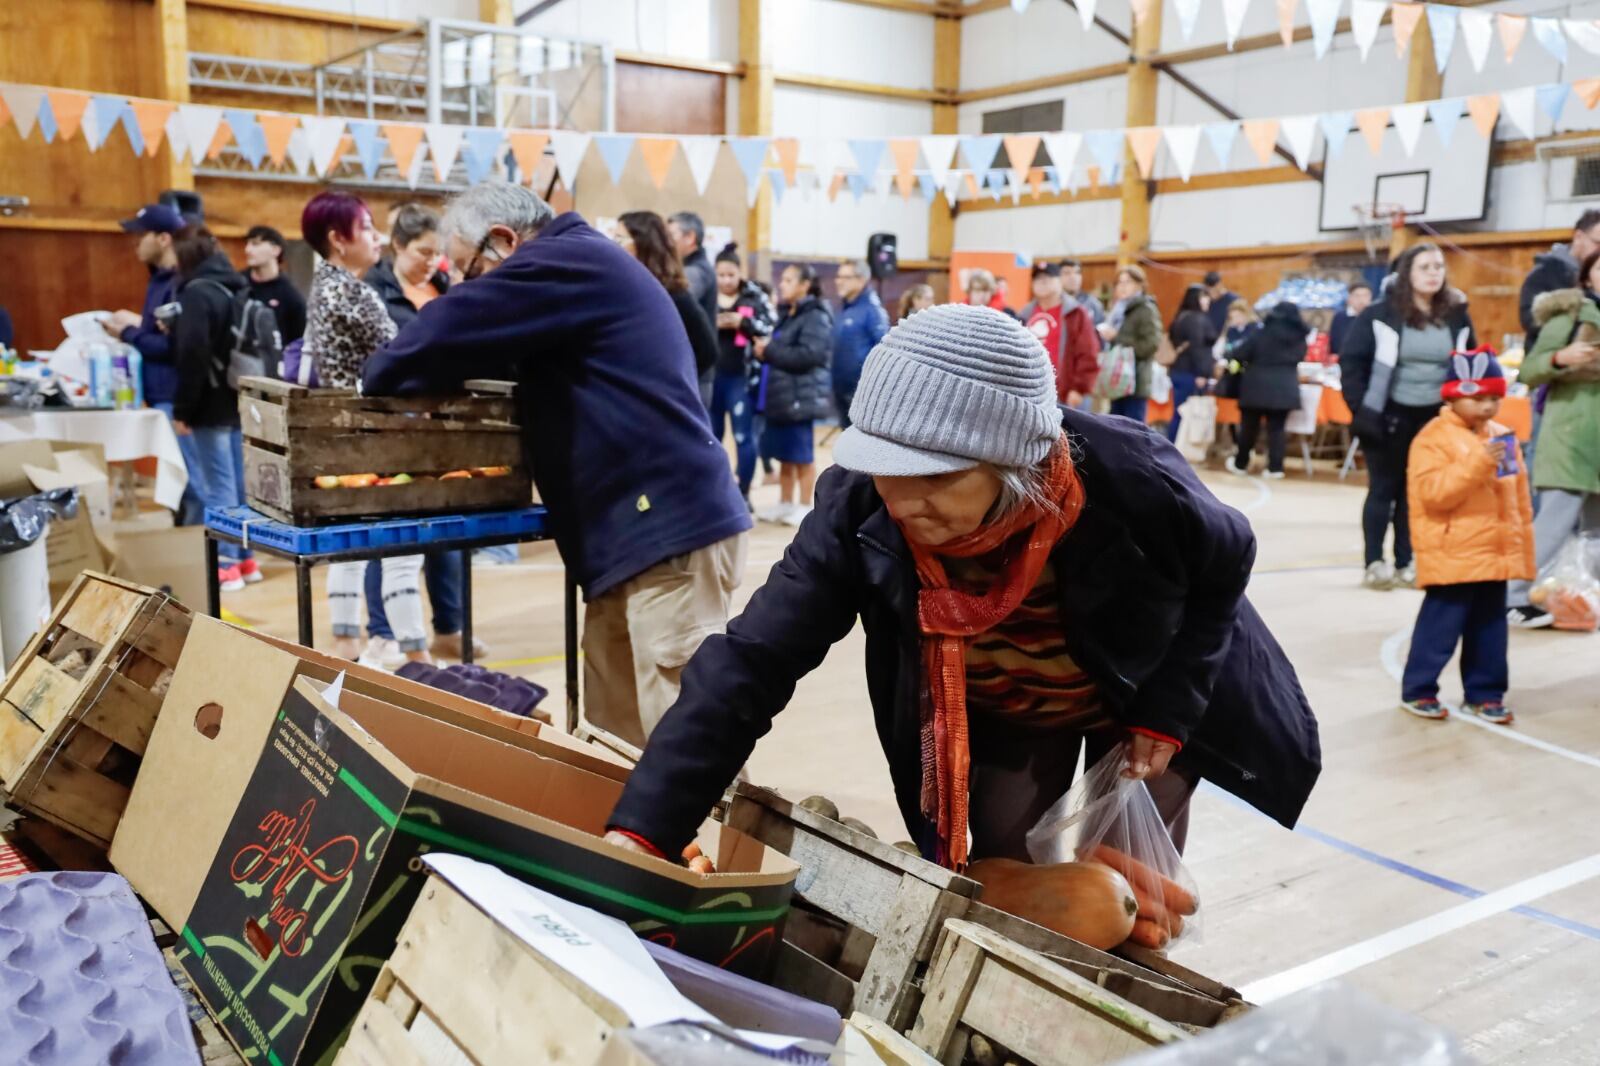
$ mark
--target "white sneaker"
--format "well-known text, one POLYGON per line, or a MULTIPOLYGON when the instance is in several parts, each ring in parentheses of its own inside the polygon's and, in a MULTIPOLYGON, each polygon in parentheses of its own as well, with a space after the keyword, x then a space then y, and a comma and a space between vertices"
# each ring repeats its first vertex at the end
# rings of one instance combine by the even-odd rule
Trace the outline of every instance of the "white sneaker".
POLYGON ((1394 582, 1395 587, 1416 588, 1416 568, 1414 563, 1395 571, 1394 582))
POLYGON ((783 524, 794 504, 781 503, 757 509, 755 513, 758 520, 775 524, 783 524))
POLYGON ((787 526, 798 528, 804 520, 813 510, 813 506, 793 505, 781 521, 787 526))
POLYGON ((1264 472, 1261 476, 1265 479, 1270 480, 1279 480, 1284 479, 1286 475, 1283 471, 1269 471, 1264 472))
POLYGON ((1362 583, 1364 587, 1375 590, 1387 591, 1394 587, 1395 574, 1389 563, 1380 560, 1369 564, 1365 571, 1362 583))
POLYGON ((1248 469, 1242 469, 1236 465, 1234 459, 1230 459, 1225 462, 1225 468, 1226 472, 1234 476, 1241 477, 1246 477, 1250 476, 1248 469))
POLYGON ((405 662, 405 656, 401 651, 397 641, 374 636, 370 638, 358 661, 359 665, 392 672, 405 662))

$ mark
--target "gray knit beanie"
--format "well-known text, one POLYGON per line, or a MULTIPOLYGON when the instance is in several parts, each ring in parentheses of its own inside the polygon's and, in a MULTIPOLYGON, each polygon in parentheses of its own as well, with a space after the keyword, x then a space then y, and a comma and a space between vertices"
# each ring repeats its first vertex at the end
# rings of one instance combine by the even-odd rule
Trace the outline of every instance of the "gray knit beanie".
POLYGON ((1059 436, 1061 422, 1053 367, 1038 338, 1013 318, 991 308, 957 304, 936 305, 901 320, 869 354, 849 414, 854 424, 840 437, 833 460, 848 469, 876 476, 924 476, 964 470, 985 462, 1000 467, 1030 467, 1046 457, 1059 436))

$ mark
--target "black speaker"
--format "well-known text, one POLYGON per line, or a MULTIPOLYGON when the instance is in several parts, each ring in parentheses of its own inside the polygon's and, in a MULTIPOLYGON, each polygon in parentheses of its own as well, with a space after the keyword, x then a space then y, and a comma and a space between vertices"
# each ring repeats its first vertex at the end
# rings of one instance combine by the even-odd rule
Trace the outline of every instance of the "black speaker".
POLYGON ((204 221, 203 201, 201 195, 191 190, 173 190, 169 189, 162 192, 159 198, 161 204, 175 208, 190 221, 204 221))
POLYGON ((892 233, 878 233, 870 236, 868 242, 867 259, 872 278, 882 280, 897 273, 897 237, 892 233))

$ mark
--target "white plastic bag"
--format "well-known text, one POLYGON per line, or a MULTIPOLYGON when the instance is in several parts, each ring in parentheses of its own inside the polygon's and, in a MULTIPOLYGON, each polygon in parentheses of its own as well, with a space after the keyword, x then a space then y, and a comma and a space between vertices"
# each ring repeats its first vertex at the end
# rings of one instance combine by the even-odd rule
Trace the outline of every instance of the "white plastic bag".
POLYGON ((1172 389, 1170 376, 1167 368, 1157 363, 1151 366, 1151 378, 1149 394, 1149 401, 1158 405, 1168 403, 1172 398, 1172 389))
POLYGON ((1197 934, 1198 894, 1195 883, 1185 867, 1145 782, 1124 777, 1122 772, 1128 761, 1127 744, 1120 744, 1085 773, 1060 800, 1047 811, 1025 838, 1032 861, 1042 865, 1077 861, 1098 862, 1116 869, 1129 883, 1140 906, 1131 942, 1159 950, 1175 940, 1197 934))
POLYGON ((1530 602, 1553 615, 1555 628, 1591 632, 1600 627, 1600 581, 1588 560, 1592 545, 1600 543, 1600 538, 1587 534, 1569 538, 1548 565, 1540 572, 1537 582, 1530 591, 1530 602))
POLYGON ((1177 445, 1181 453, 1192 462, 1204 462, 1216 437, 1216 400, 1213 396, 1193 395, 1177 411, 1181 421, 1177 445))

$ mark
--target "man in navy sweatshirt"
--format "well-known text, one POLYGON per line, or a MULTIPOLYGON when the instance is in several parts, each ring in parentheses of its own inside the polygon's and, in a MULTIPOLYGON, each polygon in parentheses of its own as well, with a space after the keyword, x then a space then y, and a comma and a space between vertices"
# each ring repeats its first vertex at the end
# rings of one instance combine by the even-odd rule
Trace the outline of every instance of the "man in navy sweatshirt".
POLYGON ((362 389, 373 396, 453 393, 470 378, 509 378, 517 382, 525 450, 561 556, 585 593, 585 715, 589 723, 639 747, 676 699, 681 671, 706 636, 722 631, 744 564, 749 515, 700 399, 693 356, 681 319, 665 289, 632 256, 572 212, 555 217, 548 204, 527 188, 503 182, 483 182, 456 197, 442 222, 451 261, 462 266, 464 282, 423 307, 417 318, 366 362, 362 389))

